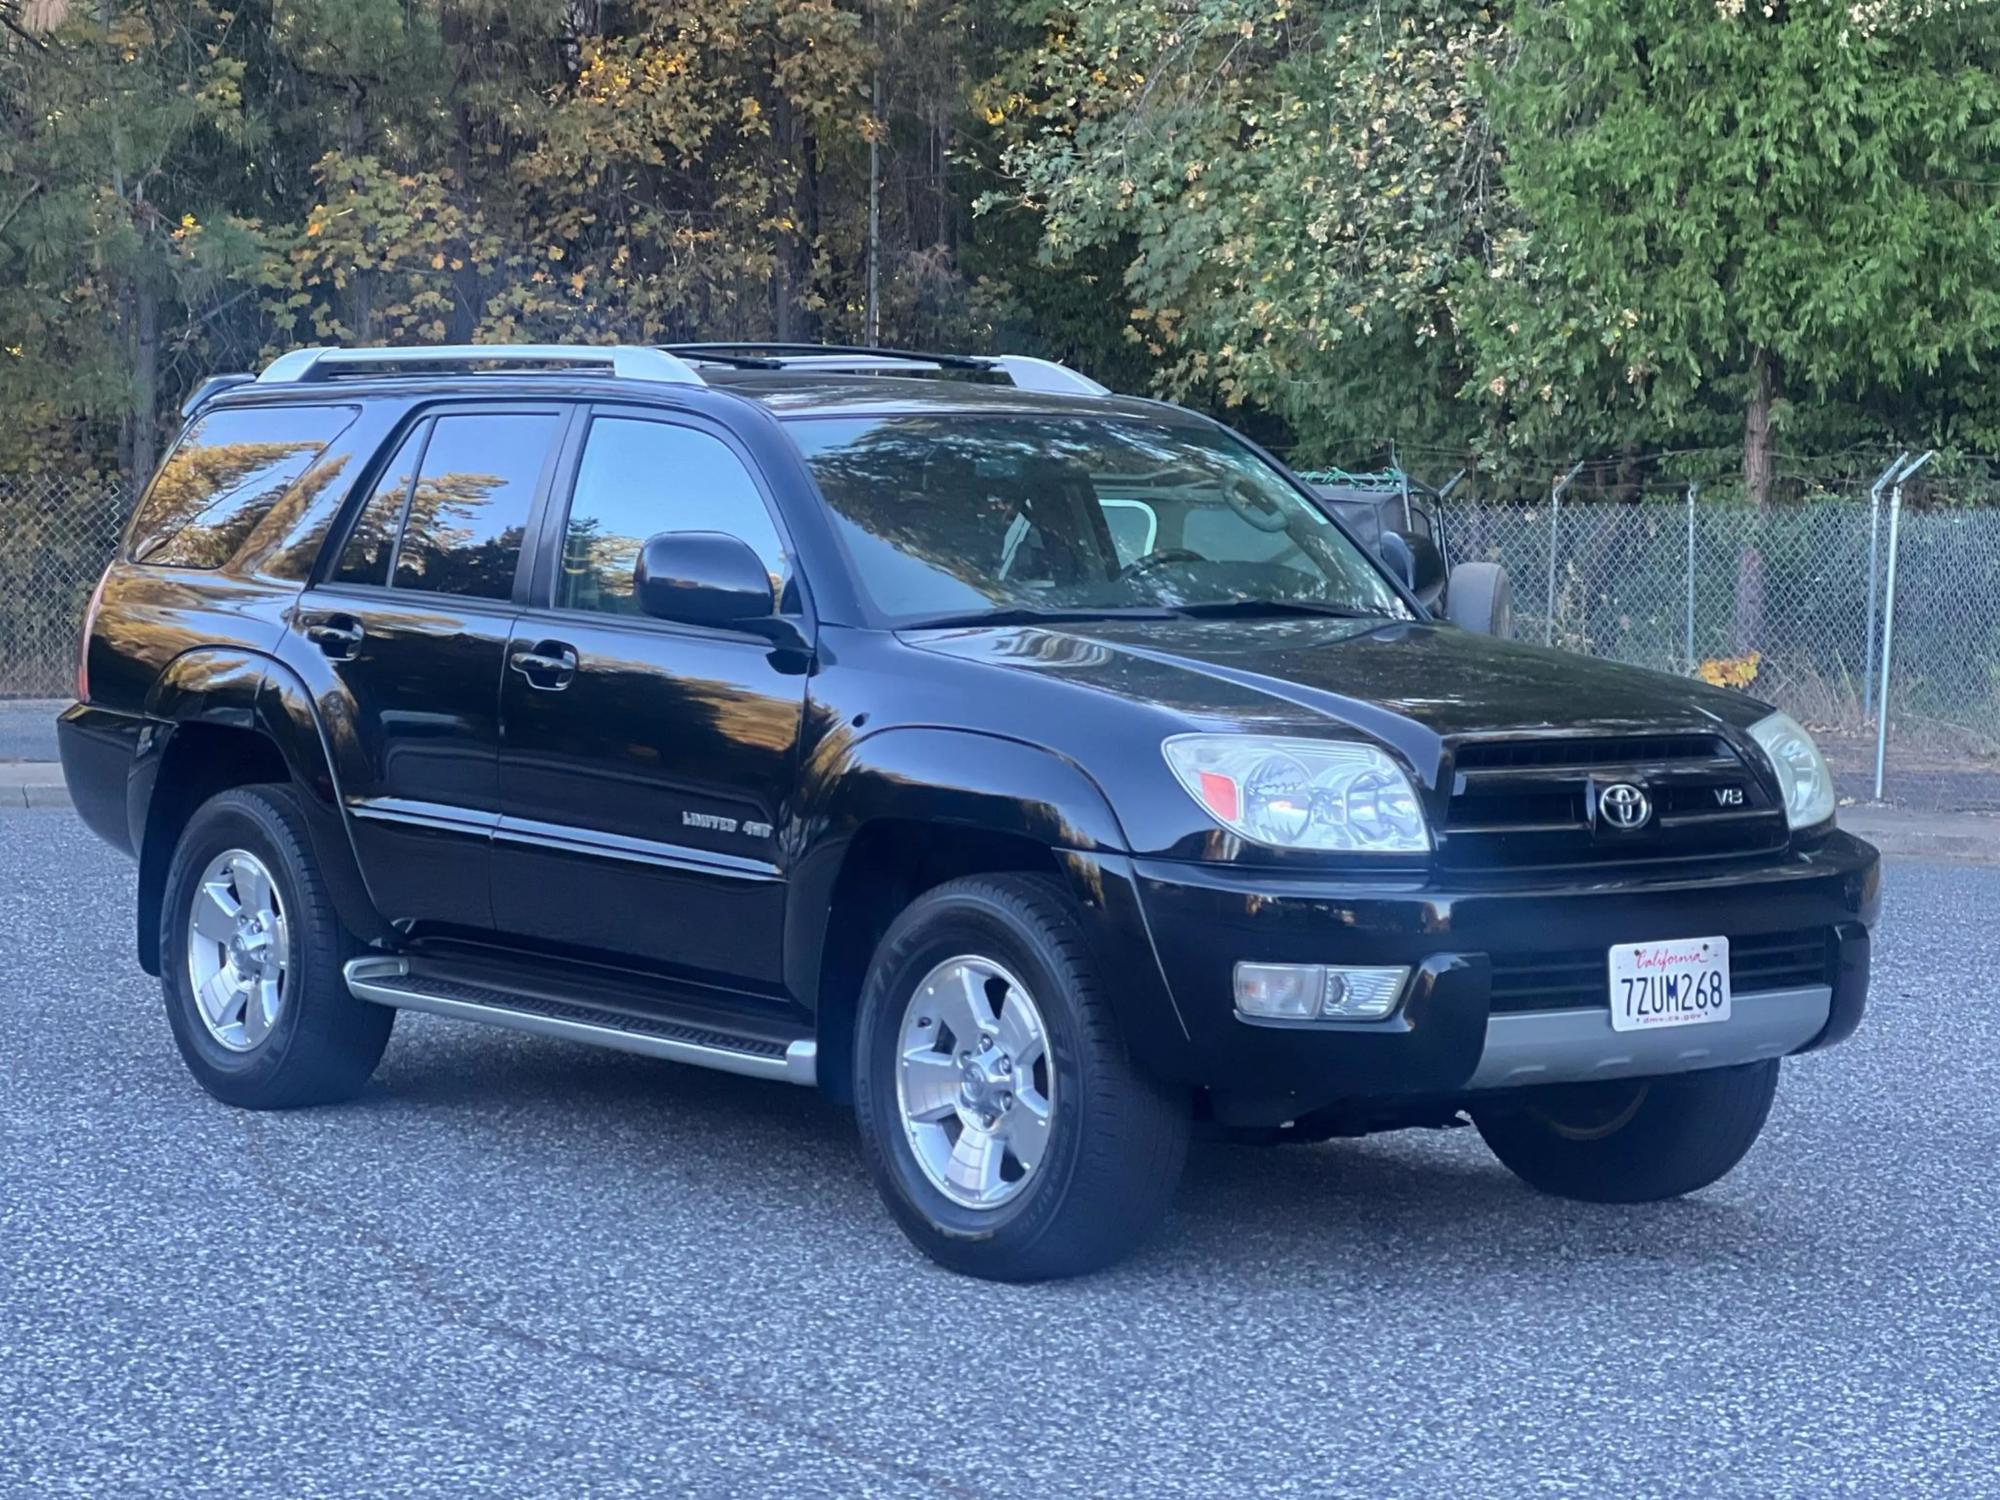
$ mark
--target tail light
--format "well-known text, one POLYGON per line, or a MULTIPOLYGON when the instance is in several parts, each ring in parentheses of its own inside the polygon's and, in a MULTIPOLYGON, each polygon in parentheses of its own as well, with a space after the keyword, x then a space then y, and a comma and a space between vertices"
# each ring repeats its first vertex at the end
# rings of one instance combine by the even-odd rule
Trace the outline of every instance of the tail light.
POLYGON ((109 576, 108 568, 100 577, 90 597, 83 620, 75 683, 77 701, 83 704, 89 702, 89 655, 97 617, 109 576))

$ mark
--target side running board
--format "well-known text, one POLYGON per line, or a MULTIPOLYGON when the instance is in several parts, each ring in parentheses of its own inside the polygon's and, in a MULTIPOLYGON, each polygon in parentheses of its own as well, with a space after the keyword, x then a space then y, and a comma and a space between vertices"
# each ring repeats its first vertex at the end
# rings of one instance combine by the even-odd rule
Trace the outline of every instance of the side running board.
POLYGON ((785 1042, 765 1037, 733 1034, 667 1019, 600 1009, 584 1004, 503 990, 435 974, 413 972, 407 959, 372 955, 348 961, 344 969, 347 986, 356 998, 390 1007, 418 1011, 754 1077, 774 1079, 810 1087, 816 1083, 816 1044, 808 1039, 785 1042))

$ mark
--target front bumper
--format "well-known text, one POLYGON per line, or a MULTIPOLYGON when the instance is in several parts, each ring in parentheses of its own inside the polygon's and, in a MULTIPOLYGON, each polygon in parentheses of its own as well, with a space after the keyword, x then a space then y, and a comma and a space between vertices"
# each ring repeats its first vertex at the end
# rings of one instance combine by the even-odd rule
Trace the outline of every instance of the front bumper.
POLYGON ((1149 935, 1187 1038, 1175 1074, 1211 1092, 1220 1113, 1244 1121, 1281 1120, 1347 1100, 1449 1098, 1492 1087, 1680 1071, 1785 1055, 1839 1042, 1857 1027, 1866 1003, 1869 929, 1879 912, 1879 859, 1870 845, 1836 831, 1810 847, 1753 864, 1607 872, 1569 870, 1505 883, 1345 876, 1312 878, 1174 861, 1134 860, 1133 871, 1149 935), (1822 929, 1830 946, 1825 984, 1741 995, 1727 1024, 1614 1034, 1607 1009, 1495 1013, 1491 1003, 1494 960, 1639 941, 1718 935, 1734 938, 1822 929), (1415 972, 1402 1007, 1387 1021, 1328 1025, 1251 1025, 1235 1014, 1232 975, 1237 961, 1411 965, 1415 972))

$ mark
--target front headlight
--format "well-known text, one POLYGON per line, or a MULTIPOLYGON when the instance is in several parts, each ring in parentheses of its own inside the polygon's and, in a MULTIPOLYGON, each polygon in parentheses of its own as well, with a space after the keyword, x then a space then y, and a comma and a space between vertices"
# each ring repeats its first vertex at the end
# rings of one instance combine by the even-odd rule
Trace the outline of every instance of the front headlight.
POLYGON ((1425 853, 1431 848, 1427 827, 1411 783, 1392 759, 1372 746, 1352 742, 1231 734, 1187 734, 1164 741, 1164 757, 1186 789, 1219 824, 1260 845, 1318 851, 1380 853, 1425 853))
POLYGON ((1808 733, 1791 716, 1776 712, 1750 728, 1749 733, 1769 757, 1781 784, 1789 826, 1795 830, 1822 823, 1834 815, 1835 801, 1831 773, 1808 733))

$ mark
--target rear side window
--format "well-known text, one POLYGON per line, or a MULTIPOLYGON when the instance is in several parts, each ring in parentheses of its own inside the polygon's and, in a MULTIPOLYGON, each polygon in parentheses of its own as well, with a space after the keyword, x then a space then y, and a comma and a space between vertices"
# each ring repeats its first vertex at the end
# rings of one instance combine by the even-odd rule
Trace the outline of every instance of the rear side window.
POLYGON ((130 555, 134 561, 158 565, 212 569, 225 564, 334 439, 354 421, 358 408, 347 406, 272 406, 214 411, 198 419, 169 456, 150 489, 133 528, 130 555))
POLYGON ((529 515, 560 421, 553 413, 448 414, 414 430, 379 477, 328 578, 331 583, 390 585, 398 589, 474 598, 505 599, 511 595, 529 515))
POLYGON ((388 580, 396 542, 429 426, 420 422, 411 432, 381 476, 348 538, 329 580, 338 583, 384 585, 388 580))
POLYGON ((511 592, 531 507, 557 425, 556 416, 536 414, 447 415, 436 420, 411 497, 394 564, 393 587, 476 598, 505 599, 511 592))

